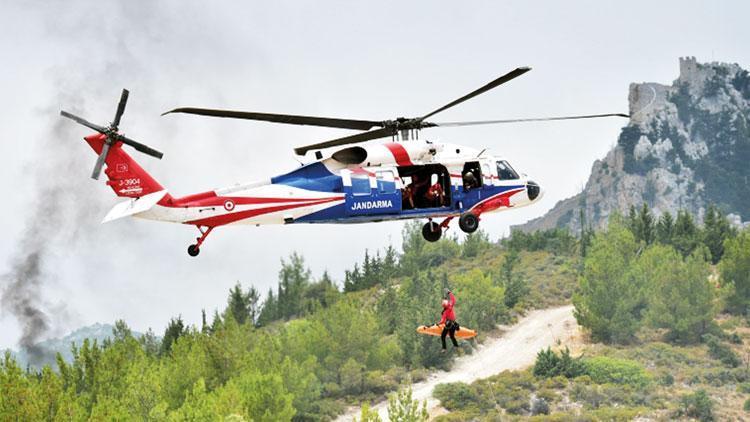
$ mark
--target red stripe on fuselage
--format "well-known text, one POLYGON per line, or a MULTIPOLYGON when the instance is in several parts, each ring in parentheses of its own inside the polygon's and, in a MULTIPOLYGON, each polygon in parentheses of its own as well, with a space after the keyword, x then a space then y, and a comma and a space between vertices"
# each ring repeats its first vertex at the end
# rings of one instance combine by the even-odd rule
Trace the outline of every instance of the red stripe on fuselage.
POLYGON ((487 212, 503 207, 510 207, 510 197, 517 193, 525 191, 525 188, 517 188, 491 197, 477 204, 469 210, 478 217, 480 214, 487 212))
POLYGON ((410 166, 414 164, 411 161, 408 153, 405 148, 401 144, 393 142, 384 144, 392 154, 396 161, 399 166, 410 166))
POLYGON ((178 198, 172 201, 171 206, 182 207, 194 207, 217 206, 222 206, 227 200, 231 200, 236 205, 244 205, 274 203, 307 203, 316 202, 322 200, 343 200, 344 196, 339 196, 331 198, 284 198, 262 197, 247 197, 225 196, 218 196, 211 192, 203 194, 192 195, 188 197, 178 198))
MULTIPOLYGON (((185 224, 189 224, 212 227, 220 226, 256 216, 285 210, 316 205, 345 199, 342 197, 334 197, 332 198, 318 199, 313 202, 308 202, 283 205, 235 212, 231 212, 226 214, 195 220, 185 222, 185 224)), ((223 197, 222 200, 228 199, 228 197, 223 197)), ((254 198, 257 199, 266 199, 264 198, 254 198)))

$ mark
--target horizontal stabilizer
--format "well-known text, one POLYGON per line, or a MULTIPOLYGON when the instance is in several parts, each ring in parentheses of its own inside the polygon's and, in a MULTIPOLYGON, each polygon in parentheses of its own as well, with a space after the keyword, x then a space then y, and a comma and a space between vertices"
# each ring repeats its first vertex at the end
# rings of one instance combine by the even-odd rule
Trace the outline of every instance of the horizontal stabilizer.
POLYGON ((138 198, 134 198, 116 205, 112 208, 102 221, 104 223, 125 217, 134 215, 151 209, 155 205, 167 194, 167 190, 156 191, 138 198))

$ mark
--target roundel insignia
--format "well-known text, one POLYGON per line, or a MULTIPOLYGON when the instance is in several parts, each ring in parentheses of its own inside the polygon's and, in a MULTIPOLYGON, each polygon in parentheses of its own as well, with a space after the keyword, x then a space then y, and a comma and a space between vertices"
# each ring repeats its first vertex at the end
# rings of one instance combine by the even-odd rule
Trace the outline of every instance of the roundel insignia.
POLYGON ((224 203, 224 208, 228 211, 232 211, 235 207, 235 203, 231 200, 226 200, 224 203))

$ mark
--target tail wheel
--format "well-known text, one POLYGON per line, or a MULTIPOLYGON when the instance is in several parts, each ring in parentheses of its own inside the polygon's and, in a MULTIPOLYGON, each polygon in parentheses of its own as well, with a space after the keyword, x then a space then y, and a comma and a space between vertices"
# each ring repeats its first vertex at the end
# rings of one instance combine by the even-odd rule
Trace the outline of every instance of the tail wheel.
POLYGON ((459 226, 461 230, 467 233, 471 233, 475 232, 478 228, 479 224, 479 220, 477 216, 469 212, 462 215, 459 219, 459 226))
POLYGON ((200 250, 198 246, 196 245, 189 245, 187 251, 190 256, 193 257, 197 256, 200 252, 200 250))
POLYGON ((430 242, 434 242, 438 241, 441 237, 442 233, 442 229, 438 223, 431 221, 423 226, 422 232, 424 239, 430 242))

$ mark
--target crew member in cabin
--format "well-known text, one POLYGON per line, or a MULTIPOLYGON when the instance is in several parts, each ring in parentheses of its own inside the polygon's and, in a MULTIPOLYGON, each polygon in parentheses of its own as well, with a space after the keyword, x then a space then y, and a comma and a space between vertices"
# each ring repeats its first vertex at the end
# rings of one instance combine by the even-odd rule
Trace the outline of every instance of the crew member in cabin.
POLYGON ((414 193, 412 188, 412 184, 409 184, 402 189, 402 203, 403 209, 415 209, 414 197, 414 193))
POLYGON ((439 180, 439 176, 436 174, 432 174, 432 183, 425 194, 425 199, 429 207, 440 207, 444 205, 445 193, 439 180))
POLYGON ((468 191, 479 186, 478 180, 477 179, 473 171, 469 170, 463 174, 464 190, 468 191))
POLYGON ((459 329, 459 325, 456 321, 454 310, 456 299, 451 290, 444 288, 445 296, 441 303, 443 308, 441 322, 440 320, 439 325, 444 324, 441 336, 442 348, 441 352, 445 354, 446 348, 446 336, 449 334, 454 347, 458 347, 458 344, 455 338, 455 332, 459 329))
POLYGON ((410 193, 411 197, 410 203, 415 207, 423 208, 429 206, 424 203, 426 193, 429 188, 430 179, 428 175, 419 172, 411 175, 412 182, 407 187, 410 193))

